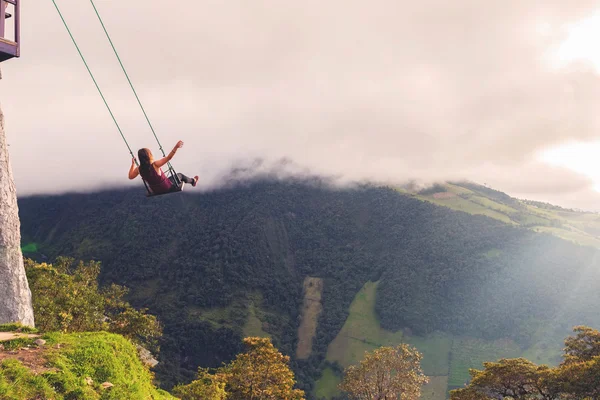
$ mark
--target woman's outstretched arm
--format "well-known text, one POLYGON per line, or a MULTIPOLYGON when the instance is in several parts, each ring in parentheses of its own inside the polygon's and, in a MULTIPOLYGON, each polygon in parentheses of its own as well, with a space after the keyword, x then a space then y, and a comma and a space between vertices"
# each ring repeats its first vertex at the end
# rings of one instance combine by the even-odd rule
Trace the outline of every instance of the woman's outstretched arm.
POLYGON ((139 172, 139 168, 135 165, 135 158, 132 158, 132 164, 131 164, 128 176, 130 180, 134 179, 138 176, 139 172))
POLYGON ((174 147, 172 151, 165 157, 161 159, 154 162, 154 166, 158 168, 162 167, 165 164, 171 160, 175 154, 178 148, 181 148, 183 145, 183 141, 179 140, 177 143, 174 147))

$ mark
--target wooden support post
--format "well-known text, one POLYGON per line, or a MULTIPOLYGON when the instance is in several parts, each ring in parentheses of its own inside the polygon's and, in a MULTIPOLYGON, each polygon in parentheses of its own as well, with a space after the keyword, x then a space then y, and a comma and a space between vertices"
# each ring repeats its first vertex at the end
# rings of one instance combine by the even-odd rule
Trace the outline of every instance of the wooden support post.
POLYGON ((0 0, 0 37, 3 38, 5 34, 5 19, 6 9, 8 4, 4 0, 0 0))

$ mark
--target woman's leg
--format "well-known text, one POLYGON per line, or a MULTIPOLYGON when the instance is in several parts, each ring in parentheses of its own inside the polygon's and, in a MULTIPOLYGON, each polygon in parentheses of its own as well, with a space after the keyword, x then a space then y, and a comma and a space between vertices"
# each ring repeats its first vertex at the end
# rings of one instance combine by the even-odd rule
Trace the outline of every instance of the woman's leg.
POLYGON ((192 178, 190 178, 181 173, 177 173, 177 176, 179 180, 186 183, 191 184, 194 186, 196 184, 198 177, 192 178))

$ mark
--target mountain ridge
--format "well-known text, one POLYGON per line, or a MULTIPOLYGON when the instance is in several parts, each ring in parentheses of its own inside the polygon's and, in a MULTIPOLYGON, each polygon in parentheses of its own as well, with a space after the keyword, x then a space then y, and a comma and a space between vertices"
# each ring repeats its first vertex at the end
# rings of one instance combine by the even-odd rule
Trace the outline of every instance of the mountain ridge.
MULTIPOLYGON (((328 187, 317 180, 272 181, 262 179, 200 194, 183 193, 147 200, 139 190, 104 191, 96 193, 30 197, 19 199, 24 247, 35 251, 28 256, 53 258, 62 255, 102 261, 102 281, 131 287, 131 304, 137 307, 147 307, 165 323, 165 338, 158 375, 165 388, 192 378, 197 366, 218 366, 239 352, 240 338, 251 330, 272 336, 276 347, 293 358, 292 364, 302 389, 315 396, 315 382, 330 368, 336 369, 334 359, 328 355, 328 348, 351 317, 351 305, 367 282, 379 282, 371 309, 384 330, 403 332, 402 336, 419 343, 425 352, 431 344, 427 338, 439 330, 452 337, 454 359, 467 361, 452 364, 450 360, 426 359, 429 366, 447 364, 446 388, 460 379, 471 360, 460 349, 481 348, 486 341, 509 340, 524 349, 545 347, 574 324, 599 325, 598 317, 585 310, 598 302, 597 287, 596 248, 572 243, 528 227, 480 214, 469 204, 481 197, 480 189, 447 184, 467 198, 452 195, 450 207, 462 207, 476 215, 432 203, 448 201, 436 194, 449 191, 409 193, 403 188, 368 185, 346 189, 328 187), (321 306, 309 356, 296 358, 304 299, 304 279, 322 279, 321 306), (559 325, 552 323, 555 316, 565 316, 559 325), (480 338, 476 343, 466 337, 480 338)), ((502 208, 510 206, 487 196, 489 210, 517 219, 517 215, 502 208)), ((361 340, 376 343, 369 332, 361 340)), ((529 214, 521 213, 518 221, 528 220, 529 214)), ((435 380, 440 388, 444 379, 435 380)))

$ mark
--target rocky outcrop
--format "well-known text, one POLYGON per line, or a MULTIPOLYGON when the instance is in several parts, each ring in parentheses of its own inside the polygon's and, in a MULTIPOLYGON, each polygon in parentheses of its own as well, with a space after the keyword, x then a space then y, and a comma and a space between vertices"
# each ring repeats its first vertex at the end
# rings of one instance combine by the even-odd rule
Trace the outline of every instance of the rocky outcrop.
POLYGON ((4 127, 4 117, 0 108, 0 324, 4 323, 19 322, 25 325, 33 327, 34 321, 31 294, 26 277, 20 243, 21 239, 16 190, 11 169, 4 127))

